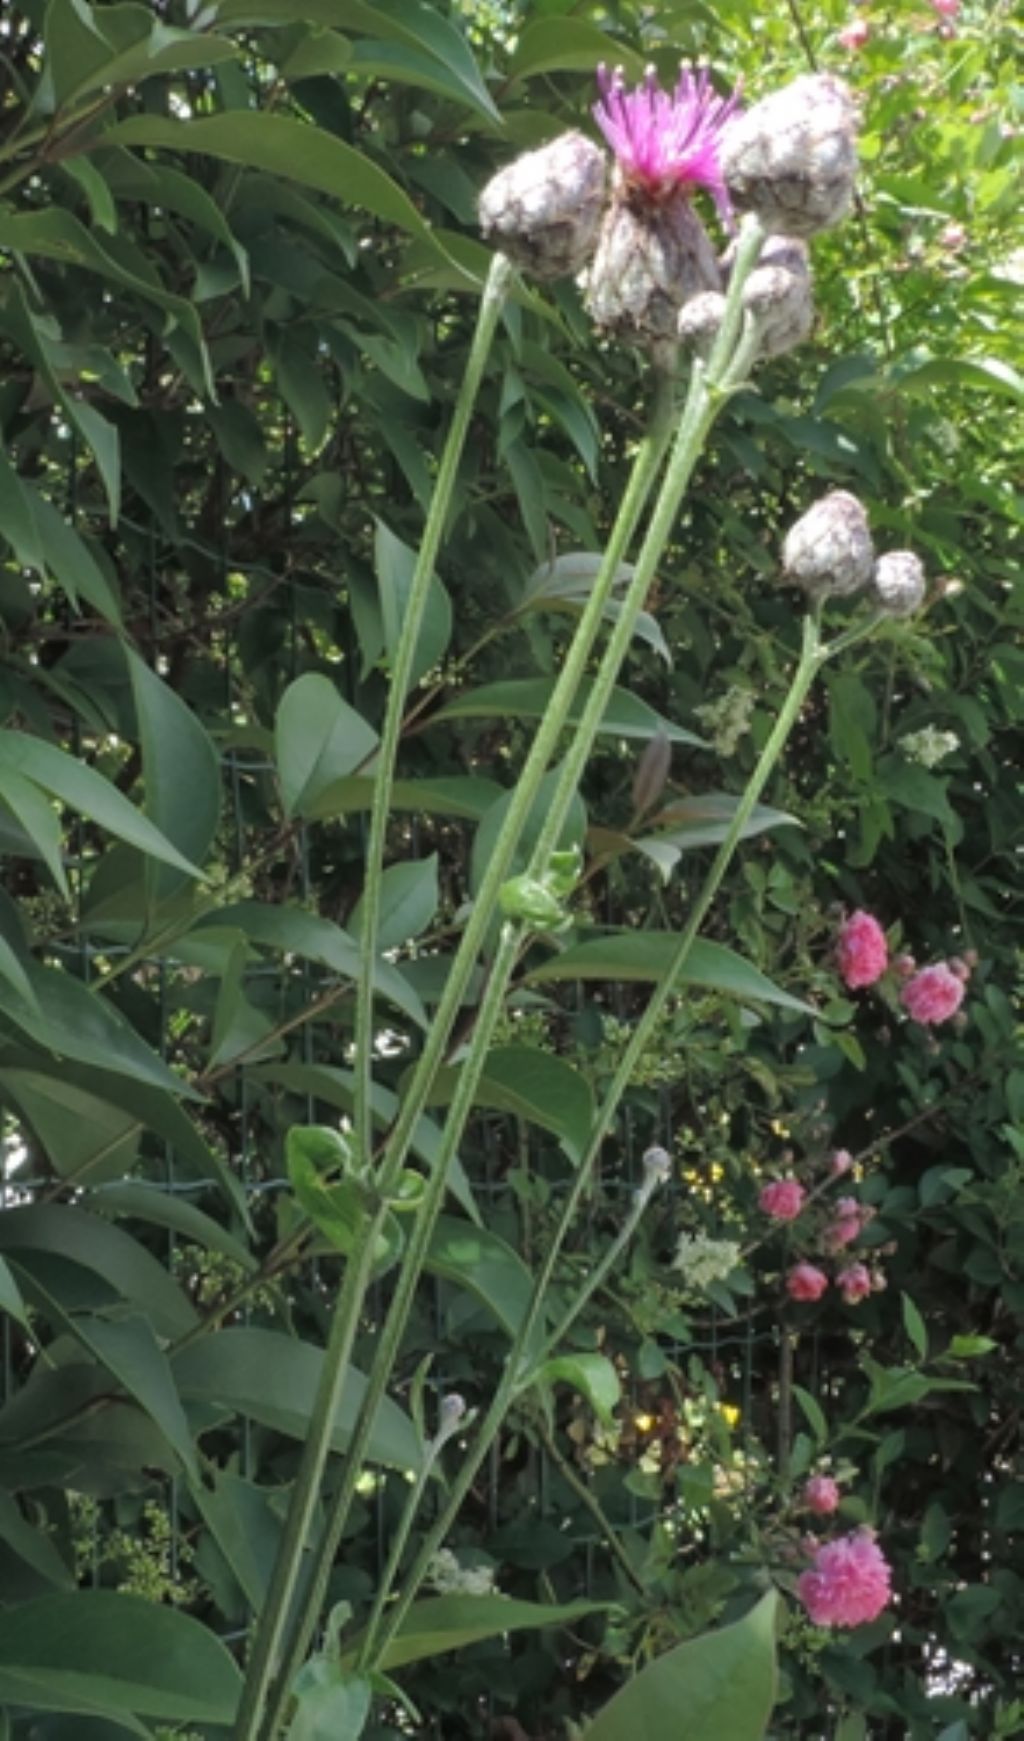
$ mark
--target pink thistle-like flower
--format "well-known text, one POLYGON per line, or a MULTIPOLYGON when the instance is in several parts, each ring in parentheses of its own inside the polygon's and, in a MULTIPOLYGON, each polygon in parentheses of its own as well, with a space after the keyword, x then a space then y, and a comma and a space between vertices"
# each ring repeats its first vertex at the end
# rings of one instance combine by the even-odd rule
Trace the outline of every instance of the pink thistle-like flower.
POLYGON ((870 25, 866 19, 855 18, 850 23, 837 33, 837 41, 844 48, 851 51, 858 51, 866 45, 870 38, 871 32, 870 25))
POLYGON ((912 1020, 924 1025, 937 1025, 943 1023, 956 1014, 965 996, 965 984, 945 961, 923 968, 906 982, 900 993, 900 1000, 912 1020))
POLYGON ((817 1475, 807 1480, 803 1492, 803 1503, 806 1509, 817 1515, 829 1515, 836 1511, 840 1502, 840 1490, 835 1480, 828 1475, 817 1475))
POLYGON ((732 213, 719 161, 720 137, 739 105, 739 91, 724 99, 714 91, 706 68, 695 74, 683 65, 673 94, 661 90, 655 70, 649 67, 641 84, 628 94, 621 68, 612 72, 602 64, 597 74, 600 97, 592 112, 615 156, 624 180, 654 198, 702 186, 710 191, 721 216, 728 222, 732 213))
POLYGON ((875 1620, 891 1599, 891 1569, 869 1529, 862 1529, 818 1547, 811 1569, 801 1575, 797 1583, 797 1593, 813 1624, 853 1627, 875 1620))
POLYGON ((814 1302, 819 1300, 828 1287, 828 1279, 825 1273, 809 1262, 803 1261, 791 1268, 786 1278, 786 1291, 792 1299, 801 1302, 814 1302))
POLYGON ((796 1219, 802 1211, 807 1192, 796 1180, 785 1179, 771 1182, 762 1188, 759 1197, 759 1205, 762 1211, 777 1221, 787 1222, 796 1219))
POLYGON ((830 1162, 830 1171, 833 1177, 841 1176, 850 1170, 854 1164, 854 1157, 848 1149, 838 1149, 832 1154, 830 1162))
POLYGON ((865 911, 857 910, 846 919, 840 929, 837 945, 837 964, 840 975, 848 989, 858 989, 872 985, 885 973, 888 963, 888 948, 884 932, 877 919, 865 911))
POLYGON ((842 1295, 845 1304, 852 1306, 857 1304, 872 1292, 872 1277, 864 1263, 857 1262, 841 1270, 836 1277, 836 1283, 842 1295))

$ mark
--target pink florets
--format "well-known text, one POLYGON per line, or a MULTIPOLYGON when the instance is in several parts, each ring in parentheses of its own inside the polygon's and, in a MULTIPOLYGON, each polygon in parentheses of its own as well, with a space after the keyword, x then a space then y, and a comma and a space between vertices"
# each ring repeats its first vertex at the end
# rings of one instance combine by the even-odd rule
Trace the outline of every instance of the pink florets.
POLYGON ((738 107, 738 91, 726 99, 716 95, 705 68, 695 75, 684 66, 673 94, 661 90, 655 70, 649 68, 641 85, 627 94, 622 69, 611 72, 602 64, 597 74, 600 97, 592 112, 615 156, 625 180, 655 196, 682 188, 702 186, 709 189, 722 216, 729 219, 730 204, 718 158, 722 131, 738 107))
POLYGON ((828 1279, 824 1272, 808 1262, 804 1261, 797 1264, 789 1272, 786 1278, 786 1291, 792 1299, 802 1302, 814 1302, 820 1299, 828 1286, 828 1279))
POLYGON ((944 961, 922 969, 906 982, 900 993, 900 1001, 912 1019, 922 1024, 935 1025, 945 1022, 957 1012, 964 998, 965 988, 963 980, 944 961))
POLYGON ((943 18, 953 18, 959 14, 961 7, 961 0, 931 0, 931 4, 934 11, 943 18))
POLYGON ((826 1251, 834 1253, 848 1245, 859 1236, 862 1224, 860 1214, 841 1214, 825 1228, 821 1241, 826 1251))
POLYGON ((870 38, 871 30, 869 23, 863 19, 855 19, 837 33, 837 41, 843 47, 852 51, 856 51, 864 47, 870 38))
POLYGON ((854 1157, 848 1149, 838 1149, 832 1154, 830 1162, 830 1171, 833 1177, 841 1176, 850 1170, 854 1164, 854 1157))
POLYGON ((883 928, 873 916, 862 910, 857 910, 845 921, 840 930, 837 947, 837 965, 842 978, 848 989, 856 989, 872 985, 885 973, 888 963, 888 948, 883 928))
POLYGON ((840 1490, 834 1479, 825 1475, 818 1475, 809 1479, 805 1485, 803 1493, 803 1501, 805 1508, 818 1515, 828 1515, 836 1511, 840 1502, 840 1490))
POLYGON ((859 1530, 820 1547, 815 1555, 813 1568, 803 1573, 797 1582, 797 1593, 814 1625, 854 1627, 876 1619, 891 1598, 891 1569, 869 1530, 859 1530))
POLYGON ((759 1197, 759 1207, 774 1220, 787 1222, 796 1219, 802 1210, 806 1196, 805 1188, 792 1178, 772 1182, 762 1188, 759 1197))
POLYGON ((836 1278, 836 1283, 847 1305, 855 1305, 872 1292, 872 1277, 866 1266, 859 1262, 848 1266, 839 1272, 836 1278))

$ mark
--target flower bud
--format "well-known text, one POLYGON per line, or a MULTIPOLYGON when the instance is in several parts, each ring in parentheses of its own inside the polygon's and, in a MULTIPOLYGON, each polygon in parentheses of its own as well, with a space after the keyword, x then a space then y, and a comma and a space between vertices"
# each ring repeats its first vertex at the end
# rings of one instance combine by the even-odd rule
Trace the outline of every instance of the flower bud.
POLYGON ((872 579, 872 591, 876 603, 889 615, 896 617, 909 616, 918 610, 925 596, 926 582, 923 567, 918 557, 911 551, 894 551, 881 556, 876 563, 872 579))
POLYGON ((840 221, 851 203, 856 166, 855 111, 847 85, 828 74, 804 75, 763 100, 729 124, 722 142, 721 163, 728 192, 739 211, 753 211, 766 228, 805 238, 840 221))
POLYGON ((806 247, 794 239, 781 239, 789 243, 788 258, 772 262, 763 260, 751 274, 743 290, 743 305, 757 324, 759 356, 765 358, 781 355, 802 343, 809 337, 814 323, 814 308, 811 277, 808 267, 806 247))
POLYGON ((544 881, 523 874, 506 881, 499 890, 499 903, 502 913, 507 917, 528 925, 538 931, 558 930, 565 924, 567 917, 557 896, 544 881))
POLYGON ((598 146, 578 132, 568 132, 543 148, 521 155, 489 181, 479 197, 480 230, 519 265, 538 279, 549 280, 579 272, 593 251, 604 203, 606 172, 605 158, 598 146))
POLYGON ((721 326, 726 304, 725 296, 718 291, 703 291, 687 301, 680 312, 678 324, 678 337, 683 348, 706 358, 710 353, 721 326))
POLYGON ((801 587, 813 597, 842 596, 854 593, 866 585, 871 577, 874 555, 866 513, 861 503, 846 491, 832 491, 820 500, 790 528, 783 545, 783 566, 786 578, 801 587))
POLYGON ((645 1151, 642 1160, 645 1178, 645 1184, 649 1183, 652 1189, 658 1185, 665 1183, 671 1178, 672 1164, 670 1155, 663 1147, 655 1145, 645 1151))
POLYGON ((720 273, 710 239, 684 192, 672 191, 655 200, 638 188, 621 181, 603 222, 592 264, 587 275, 586 306, 597 327, 606 333, 627 338, 649 351, 661 367, 670 367, 676 352, 678 315, 683 305, 699 292, 720 288, 720 273))

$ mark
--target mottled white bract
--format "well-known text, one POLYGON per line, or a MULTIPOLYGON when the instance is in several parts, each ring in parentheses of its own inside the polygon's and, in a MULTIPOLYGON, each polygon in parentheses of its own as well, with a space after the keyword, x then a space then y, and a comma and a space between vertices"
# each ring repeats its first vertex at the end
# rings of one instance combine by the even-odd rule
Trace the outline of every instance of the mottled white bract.
POLYGON ((489 181, 479 197, 478 210, 481 232, 531 275, 547 281, 579 272, 589 259, 596 241, 605 196, 606 160, 600 149, 579 132, 570 132, 537 150, 521 155, 489 181))
POLYGON ((833 491, 816 503, 787 533, 783 546, 783 566, 786 578, 816 597, 850 595, 868 585, 874 565, 874 553, 866 512, 857 498, 845 491, 833 491))
POLYGON ((765 98, 729 124, 722 141, 722 168, 729 195, 738 210, 755 212, 765 228, 804 238, 839 223, 851 204, 856 168, 856 115, 850 90, 842 81, 828 74, 803 76, 765 98))
POLYGON ((871 585, 878 604, 887 614, 897 617, 909 616, 918 610, 924 599, 926 588, 924 569, 919 558, 912 551, 894 551, 881 556, 875 566, 871 585))
POLYGON ((712 244, 686 193, 675 190, 656 199, 621 182, 604 220, 586 284, 586 306, 597 327, 608 333, 631 340, 652 353, 661 366, 670 366, 677 347, 677 324, 681 306, 700 292, 720 289, 721 276, 712 244))

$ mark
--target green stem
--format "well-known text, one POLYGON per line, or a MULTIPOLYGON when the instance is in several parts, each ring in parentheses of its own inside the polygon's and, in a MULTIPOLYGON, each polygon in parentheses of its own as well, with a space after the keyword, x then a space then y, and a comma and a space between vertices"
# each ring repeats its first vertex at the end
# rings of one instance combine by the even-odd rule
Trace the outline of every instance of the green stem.
MULTIPOLYGON (((640 446, 600 568, 547 710, 539 727, 490 858, 423 1049, 390 1136, 379 1176, 381 1193, 387 1196, 395 1184, 478 956, 496 911, 499 890, 572 706, 624 556, 650 492, 670 436, 671 384, 659 379, 649 430, 640 446)), ((462 1069, 423 1201, 418 1210, 396 1290, 375 1353, 339 1487, 324 1534, 306 1602, 276 1686, 266 1728, 267 1737, 275 1735, 292 1680, 312 1638, 333 1561, 346 1524, 376 1408, 386 1389, 443 1196, 448 1168, 471 1108, 493 1027, 518 950, 518 932, 505 925, 491 969, 485 998, 477 1014, 472 1045, 462 1069)))
MULTIPOLYGON (((531 873, 542 872, 556 843, 631 639, 635 621, 672 532, 680 503, 715 416, 731 390, 744 378, 757 341, 752 333, 739 338, 743 317, 742 290, 763 245, 763 231, 756 221, 746 220, 741 234, 721 330, 706 371, 695 366, 671 458, 630 583, 559 778, 555 796, 531 861, 531 873)), ((553 1256, 548 1255, 508 1358, 505 1373, 457 1486, 463 1497, 478 1463, 500 1425, 509 1402, 519 1386, 520 1363, 542 1308, 553 1268, 553 1256), (478 1448, 486 1435, 484 1452, 478 1448)), ((441 1523, 433 1526, 386 1624, 379 1656, 394 1635, 424 1575, 430 1556, 444 1537, 458 1508, 448 1503, 441 1523)), ((467 1076, 477 1052, 486 1050, 490 1032, 478 1021, 469 1058, 462 1070, 467 1076)), ((573 1192, 574 1208, 599 1145, 597 1141, 586 1165, 579 1170, 573 1192)), ((454 1106, 444 1131, 454 1145, 462 1131, 454 1128, 454 1106)), ((558 1249, 569 1225, 567 1216, 559 1230, 558 1249)), ((475 912, 484 904, 481 890, 475 912)))
POLYGON ((260 1614, 246 1674, 234 1730, 235 1741, 254 1741, 259 1732, 269 1686, 274 1674, 298 1579, 330 1446, 332 1428, 348 1370, 360 1309, 372 1274, 374 1249, 387 1217, 387 1205, 381 1204, 365 1231, 362 1243, 347 1263, 324 1354, 322 1372, 265 1604, 260 1614))
POLYGON ((447 522, 471 416, 512 274, 511 262, 500 253, 493 257, 481 300, 476 327, 446 440, 414 569, 393 666, 376 765, 363 890, 360 969, 358 977, 354 1051, 354 1152, 361 1161, 372 1153, 372 1114, 371 1103, 375 977, 383 863, 395 770, 413 664, 444 529, 447 522))
MULTIPOLYGON (((377 1649, 378 1663, 398 1630, 436 1552, 450 1530, 516 1394, 531 1383, 531 1373, 522 1374, 522 1360, 548 1292, 563 1243, 574 1220, 594 1164, 623 1093, 644 1050, 730 862, 745 825, 782 750, 816 674, 829 653, 819 644, 816 617, 806 618, 801 659, 776 724, 766 744, 670 962, 628 1046, 600 1110, 588 1149, 579 1167, 557 1229, 537 1277, 497 1391, 453 1484, 443 1510, 430 1528, 382 1632, 377 1649)), ((578 1315, 575 1309, 564 1318, 560 1331, 568 1328, 578 1315)))
POLYGON ((422 1465, 408 1493, 383 1572, 379 1579, 373 1606, 365 1631, 357 1665, 357 1673, 371 1657, 375 1635, 400 1566, 402 1557, 430 1475, 440 1451, 442 1440, 436 1439, 428 1445, 422 1465))

